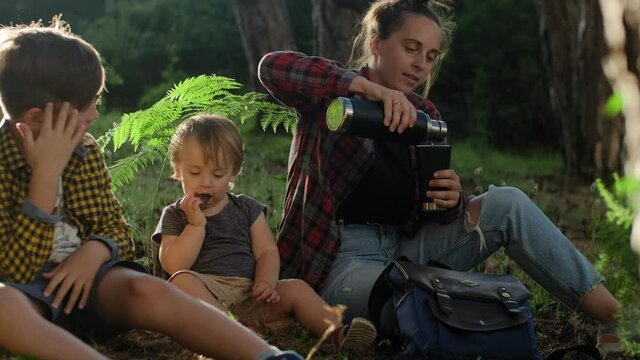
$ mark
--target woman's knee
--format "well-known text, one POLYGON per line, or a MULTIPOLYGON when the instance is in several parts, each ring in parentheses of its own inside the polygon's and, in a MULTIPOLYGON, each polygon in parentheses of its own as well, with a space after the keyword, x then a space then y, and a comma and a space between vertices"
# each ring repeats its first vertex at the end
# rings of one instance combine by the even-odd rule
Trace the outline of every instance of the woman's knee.
POLYGON ((516 201, 529 200, 528 196, 521 190, 515 187, 493 187, 491 190, 491 194, 492 198, 494 198, 498 201, 506 201, 511 202, 516 201))
POLYGON ((487 202, 491 208, 490 211, 495 211, 501 209, 506 209, 506 210, 531 204, 531 199, 520 189, 513 187, 492 187, 489 193, 490 195, 483 200, 483 202, 487 202))

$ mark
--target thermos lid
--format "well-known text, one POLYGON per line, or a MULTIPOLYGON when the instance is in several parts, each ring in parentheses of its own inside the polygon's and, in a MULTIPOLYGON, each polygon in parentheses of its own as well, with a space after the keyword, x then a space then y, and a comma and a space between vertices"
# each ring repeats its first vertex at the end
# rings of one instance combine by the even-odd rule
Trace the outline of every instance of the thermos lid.
POLYGON ((334 131, 338 131, 344 126, 346 121, 352 117, 353 113, 353 107, 351 102, 348 98, 340 97, 333 100, 329 105, 326 112, 326 123, 329 130, 334 131))

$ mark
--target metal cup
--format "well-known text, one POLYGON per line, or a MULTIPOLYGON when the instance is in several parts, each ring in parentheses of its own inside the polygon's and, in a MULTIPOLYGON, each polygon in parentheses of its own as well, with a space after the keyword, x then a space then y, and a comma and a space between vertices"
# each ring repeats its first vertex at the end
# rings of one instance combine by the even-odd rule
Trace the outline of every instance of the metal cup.
POLYGON ((436 205, 431 198, 427 197, 426 192, 430 190, 446 190, 445 188, 433 187, 429 187, 429 183, 432 179, 435 172, 439 170, 450 169, 451 155, 451 145, 416 145, 415 149, 417 162, 418 178, 421 206, 422 212, 434 212, 447 210, 448 209, 436 205))

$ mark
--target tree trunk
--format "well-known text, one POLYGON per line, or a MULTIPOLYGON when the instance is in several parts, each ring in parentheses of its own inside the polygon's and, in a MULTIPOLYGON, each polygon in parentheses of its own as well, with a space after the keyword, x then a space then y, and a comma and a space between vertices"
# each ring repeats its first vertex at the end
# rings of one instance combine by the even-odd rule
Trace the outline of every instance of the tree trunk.
POLYGON ((247 57, 249 66, 250 81, 247 85, 250 90, 256 89, 257 79, 256 72, 259 61, 263 55, 271 51, 280 50, 295 50, 295 44, 287 10, 284 0, 234 0, 234 7, 235 16, 241 36, 245 53, 247 57))
POLYGON ((606 50, 603 38, 602 18, 598 1, 576 1, 534 0, 540 17, 540 33, 543 38, 543 64, 546 68, 552 109, 556 115, 556 119, 550 120, 559 122, 564 149, 566 175, 577 175, 591 180, 594 176, 621 170, 620 154, 621 150, 623 126, 620 118, 606 118, 603 113, 604 104, 611 91, 602 71, 601 62, 606 50))
POLYGON ((315 44, 315 54, 335 60, 345 64, 349 59, 352 47, 352 40, 355 35, 355 28, 360 18, 368 6, 368 0, 313 0, 312 15, 314 28, 315 44))

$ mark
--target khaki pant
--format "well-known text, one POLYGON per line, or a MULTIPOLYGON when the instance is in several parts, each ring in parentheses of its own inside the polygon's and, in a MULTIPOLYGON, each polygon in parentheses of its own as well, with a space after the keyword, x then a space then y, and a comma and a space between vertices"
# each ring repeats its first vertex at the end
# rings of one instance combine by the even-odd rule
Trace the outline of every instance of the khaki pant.
MULTIPOLYGON (((267 324, 266 320, 268 313, 268 303, 264 302, 256 301, 251 295, 254 282, 252 279, 241 277, 212 275, 200 273, 188 270, 183 270, 175 273, 169 280, 178 274, 183 273, 188 273, 200 279, 209 291, 217 300, 222 307, 229 311, 241 321, 247 325, 252 325, 267 328, 273 328, 275 324, 267 324)), ((276 286, 277 291, 288 279, 279 280, 276 286)), ((278 322, 278 325, 285 325, 278 322)))

